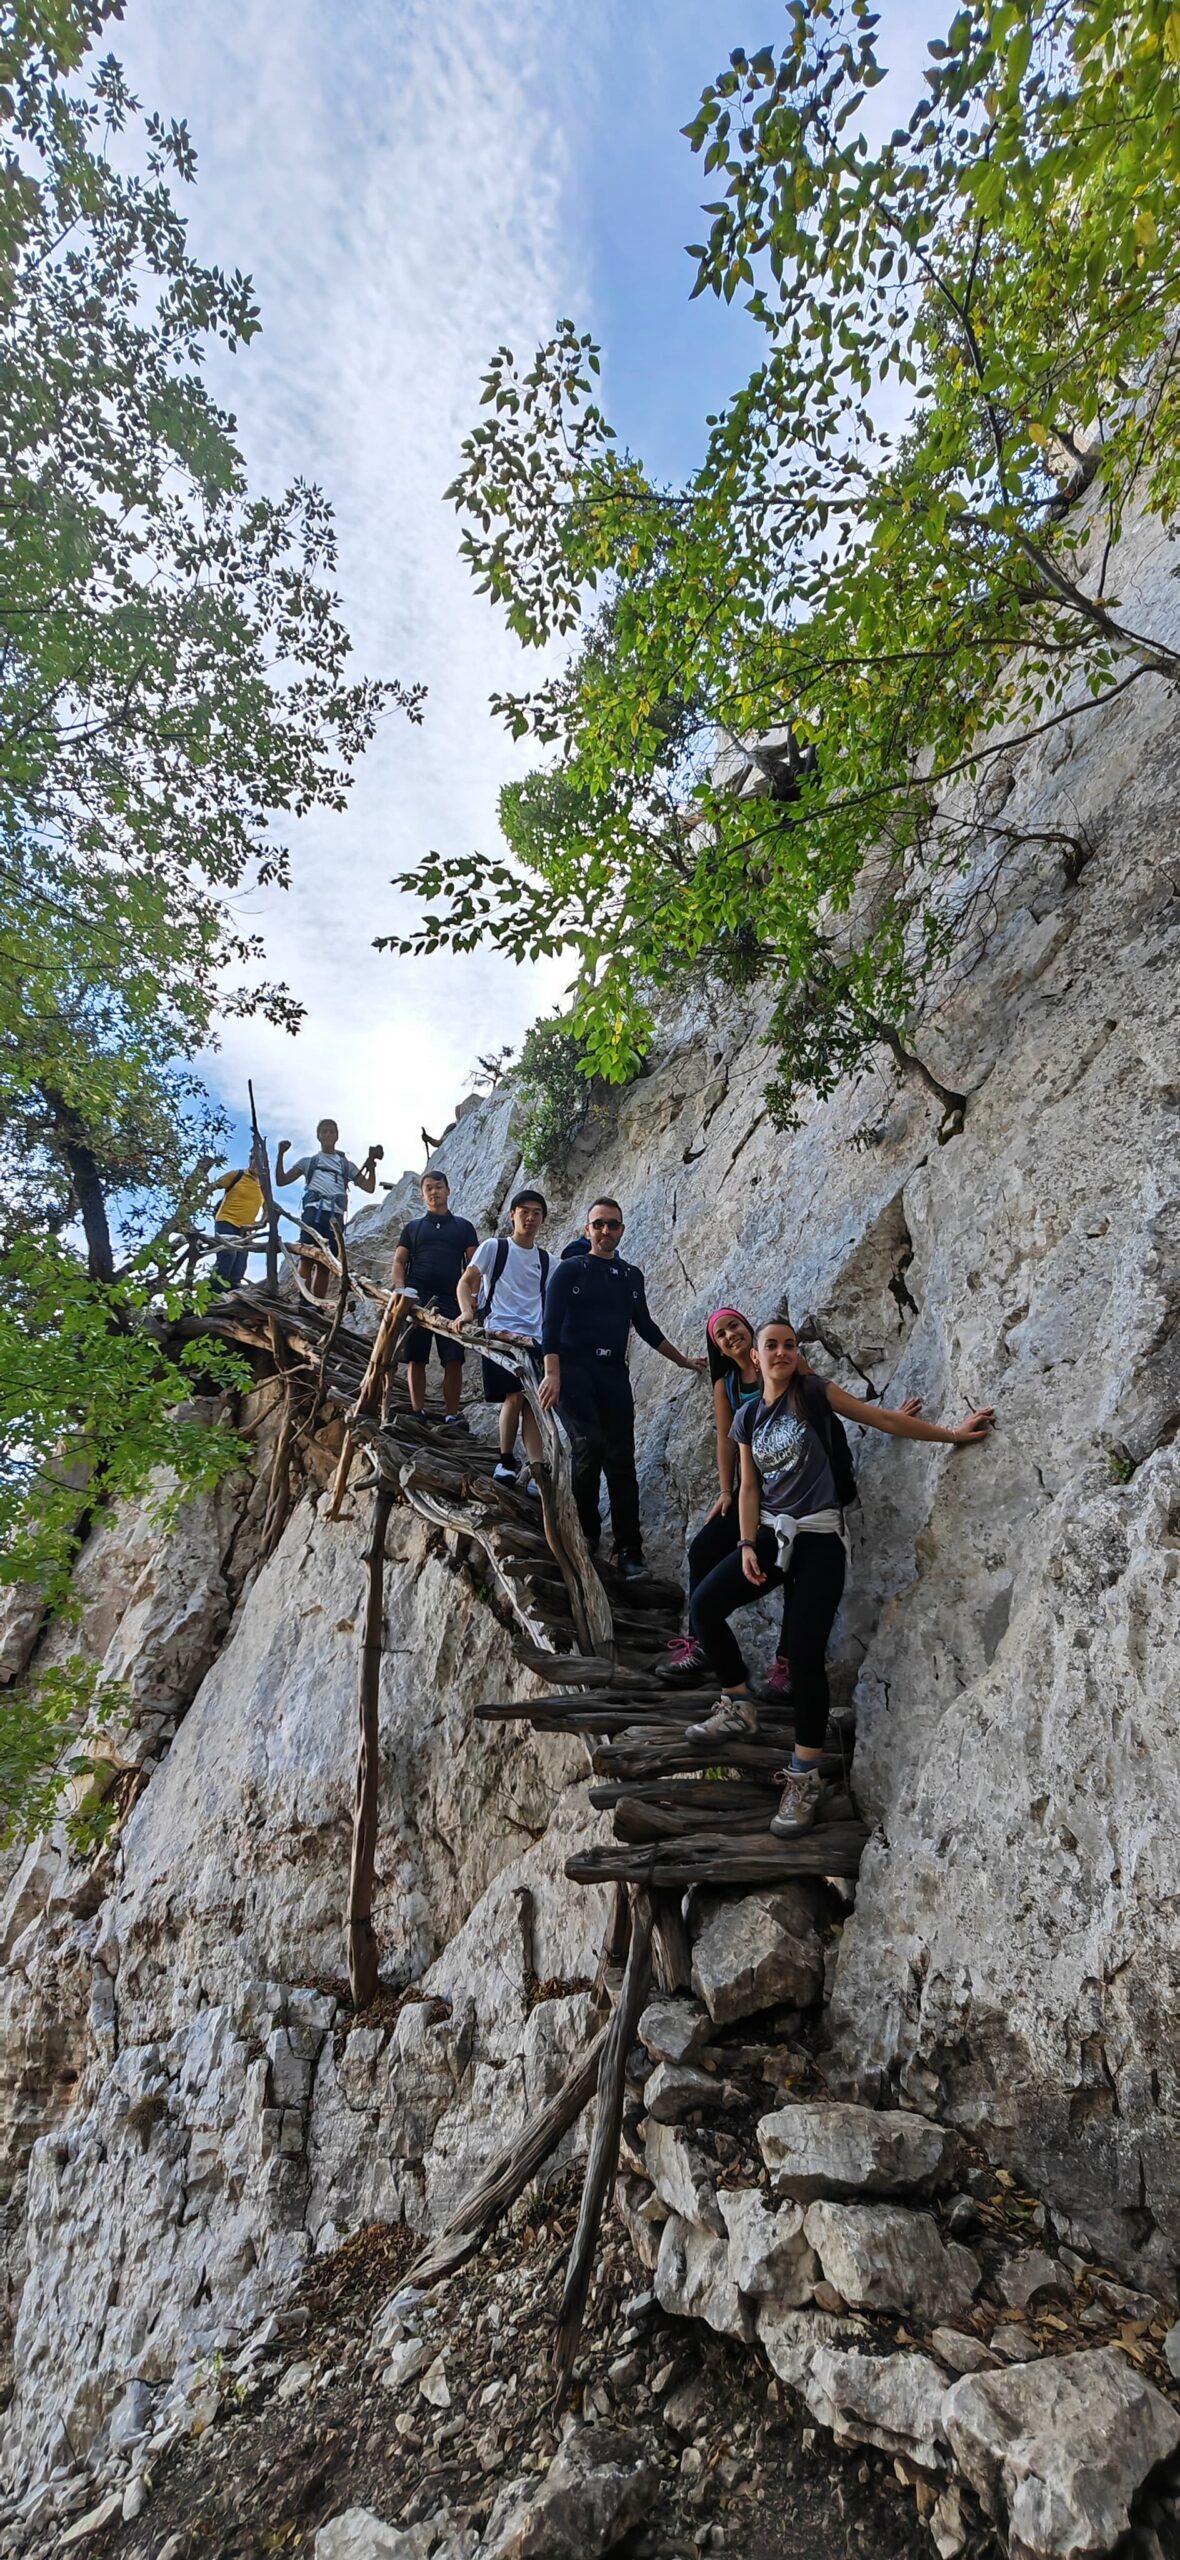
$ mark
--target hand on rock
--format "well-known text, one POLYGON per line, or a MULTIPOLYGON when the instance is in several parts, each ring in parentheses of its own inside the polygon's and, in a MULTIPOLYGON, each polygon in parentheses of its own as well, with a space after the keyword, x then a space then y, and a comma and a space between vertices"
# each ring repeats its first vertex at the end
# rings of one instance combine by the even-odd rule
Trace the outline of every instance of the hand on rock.
POLYGON ((955 1446, 964 1446, 984 1440, 989 1436, 995 1420, 994 1408, 981 1408, 972 1413, 965 1422, 955 1428, 953 1435, 955 1446))

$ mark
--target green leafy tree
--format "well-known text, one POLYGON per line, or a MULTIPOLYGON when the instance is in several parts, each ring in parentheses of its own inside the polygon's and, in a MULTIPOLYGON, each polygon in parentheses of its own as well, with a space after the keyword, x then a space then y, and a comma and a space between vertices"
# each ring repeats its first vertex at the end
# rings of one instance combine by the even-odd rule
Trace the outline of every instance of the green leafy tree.
POLYGON ((568 1019, 557 1015, 533 1024, 526 1035, 514 1073, 516 1096, 513 1126, 525 1164, 541 1172, 566 1152, 585 1119, 592 1097, 586 1078, 586 1045, 571 1030, 568 1019))
MULTIPOLYGON (((715 190, 694 289, 743 299, 766 336, 766 357, 709 427, 699 468, 685 489, 660 489, 618 445, 596 399, 597 349, 567 321, 527 368, 499 349, 453 493, 475 577, 528 645, 577 632, 595 591, 609 600, 610 650, 496 706, 512 731, 551 752, 542 806, 560 781, 570 825, 508 829, 513 862, 434 855, 398 884, 429 903, 402 949, 429 952, 470 931, 519 955, 569 946, 578 960, 574 1021, 595 1074, 625 1074, 650 1035, 652 994, 701 964, 740 981, 773 978, 771 1108, 789 1121, 801 1086, 827 1089, 884 1037, 904 1066, 923 988, 977 923, 1023 835, 1000 824, 988 772, 1015 732, 1040 733, 1145 682, 1176 686, 1180 655, 1117 591, 1121 539, 1131 508, 1172 516, 1180 471, 1180 13, 1171 0, 977 0, 957 13, 912 110, 879 148, 866 139, 864 101, 884 76, 868 0, 792 0, 783 46, 733 54, 686 131, 715 190), (665 730, 658 713, 674 700, 688 715, 665 730)), ((1090 849, 1064 836, 1050 841, 1071 870, 1090 849)), ((960 1124, 962 1097, 942 1093, 946 1130, 960 1124)))
POLYGON ((334 592, 335 532, 327 500, 302 480, 274 499, 248 488, 232 417, 211 397, 200 370, 209 345, 244 349, 260 326, 249 279, 194 260, 176 197, 197 167, 188 128, 143 115, 117 61, 94 50, 123 0, 0 0, 0 1428, 0 1575, 60 1596, 78 1520, 80 1476, 89 1502, 140 1490, 163 1465, 183 1491, 236 1462, 237 1444, 176 1410, 185 1379, 161 1352, 173 1227, 192 1214, 226 1125, 210 1109, 192 1064, 226 1013, 256 1012, 294 1029, 300 1009, 287 989, 266 982, 262 943, 237 921, 248 891, 287 883, 286 829, 315 807, 344 808, 353 765, 392 711, 420 718, 421 690, 355 676, 334 592))

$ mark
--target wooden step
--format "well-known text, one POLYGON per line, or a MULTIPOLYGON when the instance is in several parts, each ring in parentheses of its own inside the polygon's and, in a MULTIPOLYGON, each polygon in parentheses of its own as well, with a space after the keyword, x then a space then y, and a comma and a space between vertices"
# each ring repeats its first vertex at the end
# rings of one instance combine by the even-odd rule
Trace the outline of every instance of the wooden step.
POLYGON ((854 1821, 820 1826, 795 1841, 778 1842, 771 1833, 752 1841, 743 1834, 709 1834, 645 1846, 612 1843, 579 1852, 566 1862, 565 1873, 572 1881, 596 1884, 613 1880, 680 1892, 692 1886, 724 1886, 761 1890, 803 1876, 856 1877, 869 1833, 864 1823, 854 1821))
POLYGON ((553 1671, 556 1662, 560 1663, 561 1676, 575 1685, 600 1688, 610 1683, 614 1673, 614 1663, 603 1657, 592 1657, 539 1649, 521 1640, 514 1647, 517 1657, 526 1668, 542 1676, 553 1671))
MULTIPOLYGON (((715 1834, 723 1826, 726 1836, 765 1839, 770 1833, 770 1823, 779 1801, 779 1789, 765 1790, 759 1802, 746 1808, 686 1807, 670 1801, 640 1801, 624 1793, 614 1806, 613 1825, 616 1840, 626 1843, 666 1840, 674 1841, 715 1834)), ((844 1826, 857 1819, 852 1798, 842 1789, 833 1791, 817 1815, 816 1833, 829 1825, 844 1826)))

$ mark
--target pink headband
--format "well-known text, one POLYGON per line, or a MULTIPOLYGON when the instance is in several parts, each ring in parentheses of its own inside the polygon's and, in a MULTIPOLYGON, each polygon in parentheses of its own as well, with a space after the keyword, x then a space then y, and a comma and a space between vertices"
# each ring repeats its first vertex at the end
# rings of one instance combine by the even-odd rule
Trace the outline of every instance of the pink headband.
POLYGON ((752 1335, 753 1331, 747 1318, 736 1307, 724 1306, 714 1310, 707 1320, 707 1334, 710 1340, 716 1342, 716 1326, 728 1320, 736 1320, 744 1324, 752 1335))

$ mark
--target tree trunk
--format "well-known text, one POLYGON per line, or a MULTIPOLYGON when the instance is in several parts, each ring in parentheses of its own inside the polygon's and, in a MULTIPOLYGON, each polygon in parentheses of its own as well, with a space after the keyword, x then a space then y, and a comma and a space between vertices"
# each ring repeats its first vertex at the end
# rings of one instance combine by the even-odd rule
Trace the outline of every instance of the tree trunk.
POLYGON ((603 2211, 616 2169, 626 2089, 626 2065, 650 1982, 653 1921, 653 1898, 641 1888, 630 1895, 630 1942, 618 2002, 608 2028, 599 2070, 596 2118, 587 2162, 578 2223, 567 2267, 555 2354, 560 2399, 568 2387, 582 2329, 603 2211))
POLYGON ((87 1245, 89 1278, 100 1283, 113 1286, 115 1278, 114 1258, 102 1184, 94 1154, 86 1142, 80 1121, 58 1092, 46 1088, 45 1098, 70 1175, 87 1245))
POLYGON ((368 1577, 359 1684, 359 1731, 352 1852, 347 1919, 347 1961, 353 2005, 358 2011, 370 2004, 378 1988, 378 1949, 371 1916, 378 1818, 379 1742, 378 1728, 380 1675, 383 1645, 384 1555, 386 1530, 394 1496, 392 1487, 380 1484, 374 1498, 371 1539, 366 1559, 368 1577))

